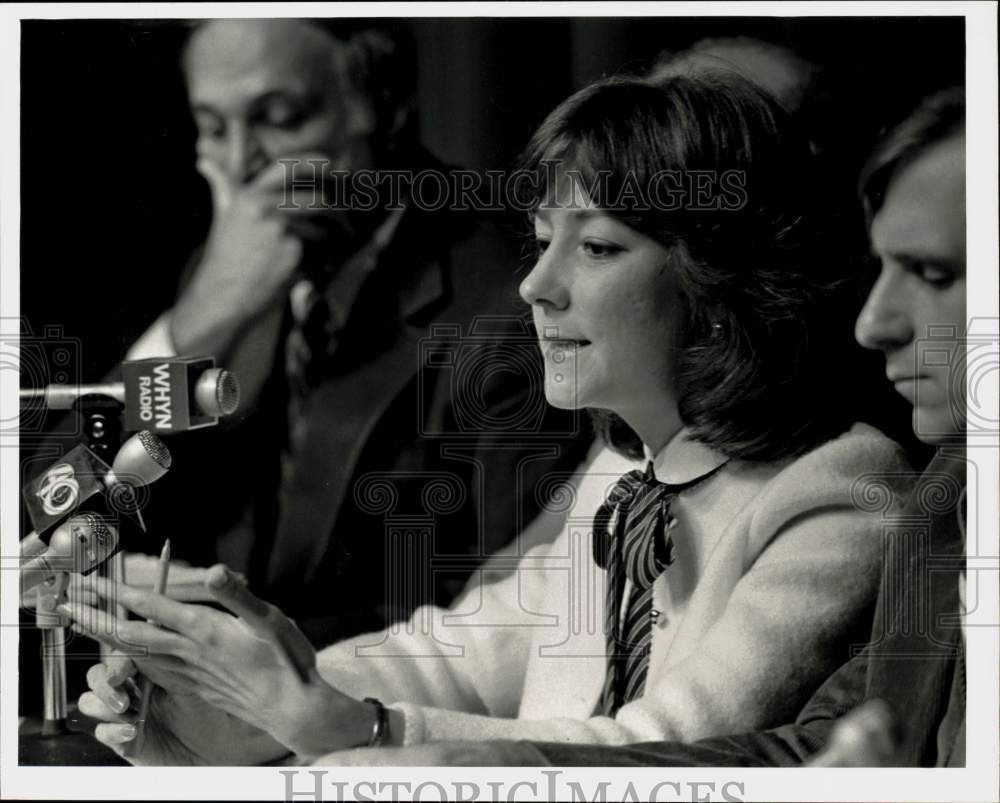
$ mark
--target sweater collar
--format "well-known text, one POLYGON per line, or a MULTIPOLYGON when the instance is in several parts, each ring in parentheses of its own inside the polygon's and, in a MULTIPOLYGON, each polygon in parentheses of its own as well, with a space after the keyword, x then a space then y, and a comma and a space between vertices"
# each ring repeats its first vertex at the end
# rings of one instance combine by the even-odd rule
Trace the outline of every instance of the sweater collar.
POLYGON ((689 429, 683 427, 669 442, 654 455, 648 447, 644 446, 646 461, 652 460, 656 479, 664 483, 681 485, 713 472, 727 462, 729 458, 722 453, 693 439, 689 429))

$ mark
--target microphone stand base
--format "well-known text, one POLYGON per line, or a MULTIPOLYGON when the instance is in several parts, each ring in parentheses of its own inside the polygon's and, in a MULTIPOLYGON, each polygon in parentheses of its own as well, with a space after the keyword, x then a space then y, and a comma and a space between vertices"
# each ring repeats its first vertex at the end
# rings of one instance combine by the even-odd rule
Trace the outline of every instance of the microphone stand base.
POLYGON ((76 713, 72 720, 43 720, 37 717, 27 718, 19 727, 18 752, 18 764, 24 766, 128 766, 127 762, 93 736, 95 721, 76 713))

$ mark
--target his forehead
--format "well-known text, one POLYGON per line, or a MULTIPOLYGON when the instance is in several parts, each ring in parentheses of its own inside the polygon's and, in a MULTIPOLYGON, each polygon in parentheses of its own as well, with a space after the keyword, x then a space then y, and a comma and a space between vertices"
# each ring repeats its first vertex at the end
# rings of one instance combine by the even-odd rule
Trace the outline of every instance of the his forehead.
POLYGON ((965 256, 965 182, 964 137, 954 137, 930 148, 897 170, 889 182, 883 204, 873 219, 871 233, 873 248, 879 253, 907 252, 915 255, 924 254, 944 259, 957 259, 965 256))
POLYGON ((328 88, 330 80, 337 76, 341 44, 326 32, 301 20, 217 20, 205 24, 193 34, 185 55, 184 64, 192 96, 219 91, 252 95, 275 91, 302 91, 313 88, 328 88))

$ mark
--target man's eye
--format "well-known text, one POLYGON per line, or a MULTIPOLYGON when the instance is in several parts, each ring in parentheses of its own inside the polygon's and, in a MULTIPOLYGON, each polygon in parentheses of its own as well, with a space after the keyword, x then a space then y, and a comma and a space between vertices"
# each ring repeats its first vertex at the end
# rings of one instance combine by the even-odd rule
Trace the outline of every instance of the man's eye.
POLYGON ((281 104, 269 106, 266 110, 264 117, 267 124, 282 128, 297 128, 301 125, 305 118, 305 114, 302 110, 288 105, 281 104))
POLYGON ((586 240, 583 244, 583 250, 589 255, 595 258, 607 258, 615 255, 621 252, 624 248, 609 242, 597 240, 586 240))
POLYGON ((536 258, 540 258, 545 252, 549 246, 550 241, 542 239, 536 238, 534 244, 535 254, 536 258))
POLYGON ((213 118, 202 117, 196 118, 195 123, 196 129, 199 136, 217 139, 223 136, 225 132, 225 126, 221 121, 213 118))
POLYGON ((932 285, 939 288, 945 288, 951 285, 955 279, 955 275, 950 271, 934 266, 925 266, 921 273, 922 279, 932 285))
POLYGON ((905 265, 909 271, 917 276, 923 281, 936 288, 943 289, 952 285, 956 278, 955 272, 945 267, 935 264, 916 261, 911 261, 905 265))

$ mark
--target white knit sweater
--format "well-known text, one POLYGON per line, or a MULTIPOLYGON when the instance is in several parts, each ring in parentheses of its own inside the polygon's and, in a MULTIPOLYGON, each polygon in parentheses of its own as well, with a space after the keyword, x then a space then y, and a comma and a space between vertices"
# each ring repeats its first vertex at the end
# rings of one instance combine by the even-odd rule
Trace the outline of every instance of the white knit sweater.
MULTIPOLYGON (((811 693, 848 655, 847 635, 874 602, 880 570, 882 521, 864 488, 889 485, 897 498, 907 493, 909 468, 899 447, 869 426, 855 425, 849 432, 796 460, 763 464, 732 462, 707 482, 675 499, 675 562, 654 584, 654 605, 664 614, 655 630, 644 696, 622 707, 614 718, 594 715, 605 673, 604 573, 591 558, 591 522, 608 489, 623 472, 639 466, 603 448, 572 482, 576 496, 557 538, 528 548, 532 533, 493 556, 449 609, 420 608, 407 623, 335 644, 319 653, 319 672, 331 684, 354 697, 375 696, 405 715, 405 732, 391 735, 397 745, 447 739, 521 739, 618 744, 652 740, 688 740, 766 727, 792 718, 811 693)), ((720 456, 687 440, 682 432, 655 459, 658 479, 676 481, 718 463, 720 456)))

